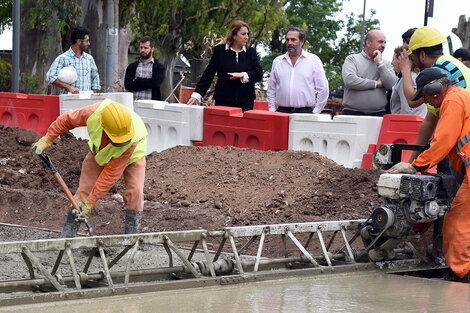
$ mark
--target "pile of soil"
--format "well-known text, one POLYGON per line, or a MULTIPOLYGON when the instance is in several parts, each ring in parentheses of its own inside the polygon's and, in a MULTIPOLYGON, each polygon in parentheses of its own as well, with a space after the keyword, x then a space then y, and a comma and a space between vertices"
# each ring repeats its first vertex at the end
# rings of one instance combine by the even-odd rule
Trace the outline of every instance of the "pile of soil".
MULTIPOLYGON (((145 204, 141 232, 169 231, 197 229, 219 230, 226 226, 254 225, 367 218, 373 210, 382 203, 376 188, 379 172, 372 169, 349 169, 315 153, 295 151, 261 151, 228 147, 202 147, 181 146, 148 155, 145 188, 145 204)), ((50 171, 40 159, 31 153, 31 144, 41 136, 32 130, 16 128, 3 128, 0 124, 0 222, 33 226, 57 230, 62 228, 69 202, 50 171)), ((72 193, 78 188, 81 164, 88 151, 87 143, 68 133, 56 140, 47 153, 72 193)), ((122 178, 93 209, 91 219, 96 235, 123 234, 125 210, 121 195, 124 185, 122 178)))

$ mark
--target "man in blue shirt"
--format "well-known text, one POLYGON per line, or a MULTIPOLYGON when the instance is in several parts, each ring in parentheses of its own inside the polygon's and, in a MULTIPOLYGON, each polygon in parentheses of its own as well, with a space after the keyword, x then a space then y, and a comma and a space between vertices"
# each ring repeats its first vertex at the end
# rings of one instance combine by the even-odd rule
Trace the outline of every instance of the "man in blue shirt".
POLYGON ((63 89, 61 93, 69 93, 76 94, 86 92, 97 92, 101 89, 99 76, 97 67, 92 56, 84 51, 90 47, 89 32, 85 27, 77 27, 73 29, 71 36, 71 41, 72 45, 69 50, 60 55, 55 59, 46 75, 46 82, 63 89), (73 83, 69 84, 58 79, 60 70, 65 67, 69 67, 70 66, 76 69, 77 75, 77 80, 73 83))

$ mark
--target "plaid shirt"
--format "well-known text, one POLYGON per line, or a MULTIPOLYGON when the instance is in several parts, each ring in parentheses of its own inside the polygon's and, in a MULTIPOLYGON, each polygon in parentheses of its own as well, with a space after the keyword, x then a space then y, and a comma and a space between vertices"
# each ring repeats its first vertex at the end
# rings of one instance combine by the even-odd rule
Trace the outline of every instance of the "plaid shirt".
MULTIPOLYGON (((101 89, 99 76, 97 67, 92 56, 86 52, 82 52, 82 55, 79 59, 71 48, 59 56, 55 59, 46 75, 46 82, 51 85, 58 77, 59 72, 63 67, 72 66, 77 70, 77 81, 70 86, 76 87, 80 91, 99 90, 101 89)), ((65 94, 68 91, 64 90, 65 94)))
MULTIPOLYGON (((151 61, 146 64, 145 65, 139 57, 139 62, 136 71, 135 78, 152 78, 153 68, 154 62, 154 58, 152 57, 151 61)), ((139 92, 134 92, 134 99, 137 100, 151 100, 152 98, 152 89, 145 89, 147 90, 137 91, 139 92)))

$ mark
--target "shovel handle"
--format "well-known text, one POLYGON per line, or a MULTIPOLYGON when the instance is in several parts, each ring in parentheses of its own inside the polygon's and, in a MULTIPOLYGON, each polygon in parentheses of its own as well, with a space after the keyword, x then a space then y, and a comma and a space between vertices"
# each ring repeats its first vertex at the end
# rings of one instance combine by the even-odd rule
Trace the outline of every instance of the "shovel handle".
MULTIPOLYGON (((57 170, 52 163, 52 162, 49 157, 49 156, 44 153, 38 155, 50 169, 55 179, 59 184, 62 189, 71 203, 73 208, 78 212, 82 211, 77 201, 70 191, 66 184, 57 170)), ((93 236, 93 229, 87 218, 85 218, 83 222, 84 222, 88 230, 90 236, 93 236)))
POLYGON ((49 157, 49 156, 44 153, 38 155, 44 162, 52 172, 54 177, 59 184, 62 189, 71 203, 74 209, 80 211, 79 205, 77 201, 70 191, 66 184, 57 170, 52 163, 52 162, 49 157))
POLYGON ((47 154, 43 153, 38 155, 44 162, 46 164, 53 174, 54 174, 58 173, 57 169, 56 169, 52 163, 52 162, 47 154))

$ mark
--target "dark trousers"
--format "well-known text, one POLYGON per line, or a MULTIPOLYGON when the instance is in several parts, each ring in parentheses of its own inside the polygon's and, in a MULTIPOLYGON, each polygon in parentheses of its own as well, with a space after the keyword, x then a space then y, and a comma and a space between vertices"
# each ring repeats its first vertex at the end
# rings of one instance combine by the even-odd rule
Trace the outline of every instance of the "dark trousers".
POLYGON ((243 112, 250 110, 253 110, 254 105, 254 101, 250 101, 244 102, 235 100, 233 101, 229 101, 217 100, 216 98, 215 103, 216 106, 221 106, 236 107, 241 108, 243 112))
MULTIPOLYGON (((437 164, 437 168, 436 169, 438 174, 445 174, 454 176, 459 187, 461 186, 465 174, 461 174, 454 169, 450 163, 450 159, 446 156, 442 161, 437 164)), ((463 167, 462 172, 465 173, 465 169, 463 167)))
POLYGON ((313 109, 312 107, 292 108, 294 107, 283 107, 279 106, 276 110, 276 112, 285 113, 312 113, 313 109))
POLYGON ((359 111, 355 111, 347 109, 343 109, 342 114, 343 115, 347 115, 364 116, 374 116, 381 117, 388 113, 385 111, 378 112, 372 113, 364 113, 359 111))

